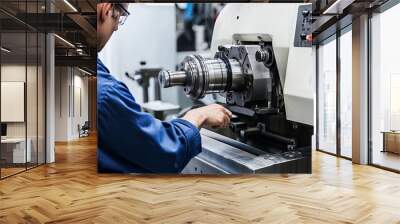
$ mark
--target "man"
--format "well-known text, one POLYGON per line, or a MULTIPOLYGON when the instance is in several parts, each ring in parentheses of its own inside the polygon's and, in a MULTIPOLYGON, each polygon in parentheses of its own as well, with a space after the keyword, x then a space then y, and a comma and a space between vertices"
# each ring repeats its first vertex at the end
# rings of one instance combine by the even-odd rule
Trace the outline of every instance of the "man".
MULTIPOLYGON (((116 80, 102 62, 98 58, 97 63, 98 91, 97 99, 98 109, 98 172, 110 172, 141 173, 145 172, 168 173, 180 172, 192 158, 201 152, 201 139, 198 129, 205 125, 220 127, 226 127, 229 123, 232 113, 220 105, 214 104, 189 111, 182 119, 175 119, 170 122, 165 122, 158 120, 149 114, 142 112, 139 105, 129 91, 125 84, 116 80)), ((117 27, 123 24, 129 14, 127 10, 128 3, 102 3, 97 5, 97 35, 98 51, 101 51, 117 27)))

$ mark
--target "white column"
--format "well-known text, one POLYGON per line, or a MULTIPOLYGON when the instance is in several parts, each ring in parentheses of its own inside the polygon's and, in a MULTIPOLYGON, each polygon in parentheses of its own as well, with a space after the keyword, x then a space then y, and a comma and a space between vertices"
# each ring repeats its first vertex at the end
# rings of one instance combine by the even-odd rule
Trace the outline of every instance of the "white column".
POLYGON ((55 147, 54 143, 55 125, 55 51, 54 34, 47 34, 46 39, 46 50, 47 48, 46 55, 46 95, 46 130, 46 163, 51 163, 55 161, 55 147))
POLYGON ((368 15, 363 15, 354 19, 352 25, 352 68, 353 77, 352 80, 352 139, 352 159, 354 163, 363 164, 368 164, 368 15))

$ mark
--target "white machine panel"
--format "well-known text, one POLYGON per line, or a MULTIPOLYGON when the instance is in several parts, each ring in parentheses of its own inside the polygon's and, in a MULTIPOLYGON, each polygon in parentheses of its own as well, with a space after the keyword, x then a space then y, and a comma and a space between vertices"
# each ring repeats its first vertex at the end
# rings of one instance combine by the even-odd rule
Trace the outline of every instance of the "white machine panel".
POLYGON ((312 48, 294 47, 294 37, 296 26, 297 15, 299 6, 305 4, 269 3, 262 4, 256 3, 246 3, 240 4, 236 3, 234 4, 228 4, 220 13, 215 24, 214 29, 211 47, 211 52, 216 52, 219 45, 233 44, 232 34, 239 34, 262 33, 272 35, 272 42, 279 73, 284 90, 286 111, 287 119, 301 123, 313 125, 314 102, 315 52, 312 48))

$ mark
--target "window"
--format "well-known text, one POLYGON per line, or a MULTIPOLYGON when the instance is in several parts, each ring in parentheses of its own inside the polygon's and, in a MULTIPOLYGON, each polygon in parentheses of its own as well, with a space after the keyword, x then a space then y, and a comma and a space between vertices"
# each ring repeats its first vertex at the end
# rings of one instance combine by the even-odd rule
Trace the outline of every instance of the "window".
POLYGON ((334 37, 329 39, 318 48, 318 121, 318 149, 324 151, 332 153, 336 153, 336 129, 336 65, 336 41, 334 37))
POLYGON ((396 170, 400 170, 400 93, 400 66, 398 54, 400 51, 400 32, 393 27, 398 27, 398 21, 400 21, 400 3, 379 14, 374 14, 371 20, 371 77, 370 118, 371 122, 370 129, 370 137, 372 142, 371 155, 371 160, 372 164, 396 170))
POLYGON ((352 38, 351 25, 345 29, 340 37, 340 155, 348 158, 352 158, 352 38))
POLYGON ((26 162, 31 162, 31 141, 27 137, 26 101, 26 87, 27 63, 26 32, 12 32, 8 33, 2 32, 1 37, 1 43, 2 49, 8 49, 1 52, 1 75, 0 79, 1 83, 1 104, 0 108, 1 112, 1 122, 3 126, 1 143, 0 147, 1 153, 1 175, 4 177, 26 170, 26 162))
POLYGON ((318 116, 318 150, 330 153, 346 158, 351 159, 352 155, 352 26, 350 24, 318 45, 318 55, 317 59, 318 67, 318 106, 317 110, 318 116))
MULTIPOLYGON (((0 88, 1 96, 0 100, 1 122, 1 133, 2 137, 0 147, 0 178, 4 178, 11 175, 18 173, 45 163, 45 60, 46 56, 45 49, 45 35, 37 30, 12 16, 13 14, 8 14, 1 10, 0 15, 0 45, 1 49, 0 64, 0 88)), ((22 1, 0 1, 0 8, 15 9, 19 14, 19 16, 26 16, 26 12, 31 13, 37 13, 44 9, 40 6, 44 5, 44 1, 36 1, 32 2, 22 1)))

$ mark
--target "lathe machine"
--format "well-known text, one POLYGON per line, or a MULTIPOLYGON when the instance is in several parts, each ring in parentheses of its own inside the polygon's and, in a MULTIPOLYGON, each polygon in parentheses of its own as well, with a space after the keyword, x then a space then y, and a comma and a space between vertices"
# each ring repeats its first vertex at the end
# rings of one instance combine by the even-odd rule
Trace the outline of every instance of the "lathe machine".
POLYGON ((234 116, 231 121, 229 128, 223 129, 204 128, 201 130, 203 151, 189 162, 182 173, 231 173, 235 174, 250 173, 311 173, 311 149, 313 130, 314 61, 315 53, 311 46, 310 31, 312 21, 310 4, 250 4, 228 4, 221 12, 215 24, 211 49, 216 55, 212 58, 206 58, 199 55, 188 55, 179 66, 178 71, 161 71, 159 75, 160 85, 165 88, 183 85, 186 95, 194 99, 200 99, 209 94, 214 94, 217 100, 233 112, 234 116))

